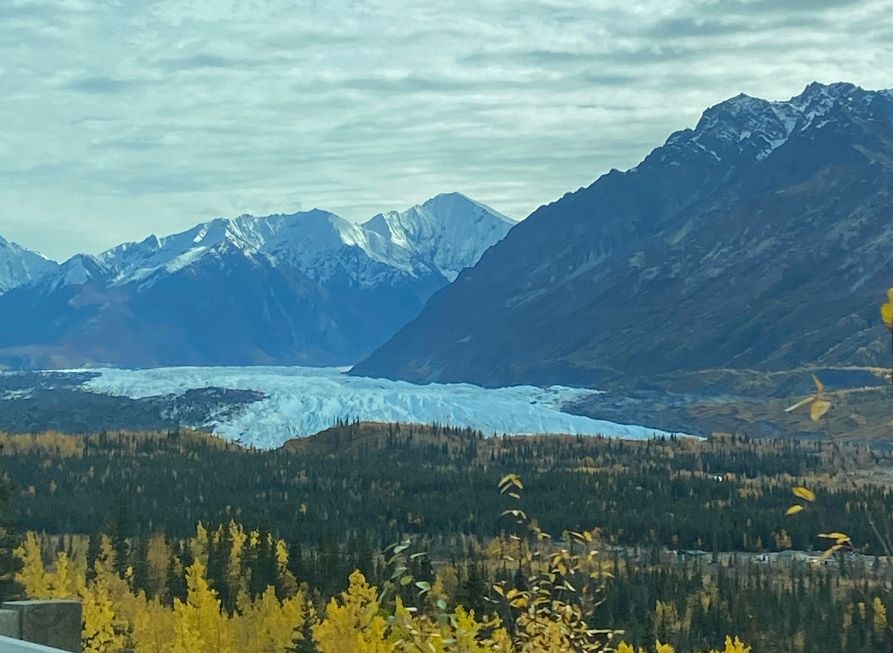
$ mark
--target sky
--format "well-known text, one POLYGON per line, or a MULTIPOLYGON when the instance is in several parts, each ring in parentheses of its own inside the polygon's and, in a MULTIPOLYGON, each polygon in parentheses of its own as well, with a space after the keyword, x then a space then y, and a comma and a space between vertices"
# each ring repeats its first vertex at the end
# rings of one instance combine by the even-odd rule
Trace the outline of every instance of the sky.
POLYGON ((870 89, 893 88, 893 0, 406 0, 0 0, 0 235, 60 260, 78 252, 96 253, 119 242, 174 232, 212 218, 324 208, 358 222, 384 210, 405 209, 440 192, 460 191, 516 219, 615 168, 631 168, 673 131, 694 125, 704 108, 742 92, 770 99, 788 99, 812 81, 849 81, 870 89))

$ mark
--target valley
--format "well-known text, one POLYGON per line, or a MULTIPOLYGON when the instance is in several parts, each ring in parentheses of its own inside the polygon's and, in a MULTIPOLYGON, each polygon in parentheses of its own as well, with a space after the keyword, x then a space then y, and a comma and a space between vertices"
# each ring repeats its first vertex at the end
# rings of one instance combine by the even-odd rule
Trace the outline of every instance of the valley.
MULTIPOLYGON (((341 652, 372 635, 380 638, 369 651, 403 651, 413 636, 426 643, 410 650, 453 651, 447 644, 465 637, 474 652, 714 651, 726 634, 740 636, 756 653, 874 653, 891 641, 893 438, 891 438, 893 92, 814 82, 788 101, 767 101, 741 93, 706 110, 693 128, 674 132, 635 167, 612 171, 517 222, 461 193, 443 193, 401 212, 383 212, 361 223, 319 210, 213 220, 57 263, 0 238, 0 508, 9 495, 9 513, 25 537, 9 532, 8 567, 23 569, 8 576, 33 598, 79 598, 85 606, 84 635, 96 653, 341 652), (560 643, 524 648, 529 631, 560 643)), ((725 640, 725 653, 753 650, 737 638, 725 640)))
POLYGON ((706 437, 714 433, 735 434, 757 439, 823 440, 829 431, 839 440, 871 443, 874 448, 891 447, 889 371, 877 368, 806 367, 771 373, 752 370, 718 370, 653 376, 647 383, 618 377, 604 380, 598 389, 562 386, 488 388, 467 384, 418 384, 348 375, 348 368, 265 367, 200 367, 133 370, 108 368, 65 371, 0 372, 0 431, 29 433, 50 430, 66 433, 90 433, 102 430, 200 428, 247 446, 274 449, 291 437, 306 437, 341 423, 357 421, 436 423, 446 426, 478 429, 488 435, 561 433, 639 439, 673 434, 706 437), (835 407, 820 424, 785 410, 813 390, 813 373, 826 383, 835 407))
POLYGON ((597 420, 565 410, 567 405, 595 392, 561 386, 535 387, 483 388, 467 384, 415 384, 349 376, 344 369, 281 367, 217 367, 213 368, 163 368, 143 370, 106 369, 75 371, 0 373, 0 432, 35 432, 49 429, 72 433, 88 433, 109 429, 205 428, 231 441, 266 449, 279 447, 289 438, 311 435, 343 422, 360 421, 437 423, 446 426, 478 429, 489 435, 552 433, 583 434, 640 439, 669 434, 643 425, 597 420))
POLYGON ((87 0, 0 0, 0 648, 0 652, 91 653, 893 653, 893 74, 893 0, 516 1, 326 0, 92 2, 87 0))

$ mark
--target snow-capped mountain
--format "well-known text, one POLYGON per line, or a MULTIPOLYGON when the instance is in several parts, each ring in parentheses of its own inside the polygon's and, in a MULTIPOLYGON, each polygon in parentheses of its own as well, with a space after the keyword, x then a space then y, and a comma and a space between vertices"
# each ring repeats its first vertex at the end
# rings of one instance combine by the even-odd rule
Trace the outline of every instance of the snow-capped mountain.
POLYGON ((82 255, 74 258, 66 283, 81 284, 88 277, 101 273, 113 285, 125 285, 135 282, 150 285, 162 277, 193 265, 206 256, 218 256, 228 248, 263 256, 274 263, 294 266, 315 281, 326 282, 340 275, 361 286, 373 286, 389 279, 380 277, 383 272, 416 276, 438 272, 451 281, 464 269, 474 264, 488 247, 502 239, 515 222, 458 192, 439 195, 406 211, 378 214, 364 224, 355 224, 332 213, 317 209, 293 214, 279 214, 262 217, 243 215, 233 219, 216 219, 180 233, 160 238, 153 235, 138 243, 126 243, 103 252, 87 263, 82 255), (362 264, 357 266, 356 253, 361 253, 362 264))
POLYGON ((382 215, 359 225, 320 209, 300 213, 212 220, 177 234, 122 244, 96 256, 78 255, 63 263, 58 270, 0 297, 0 365, 52 367, 99 364, 140 366, 186 364, 273 364, 341 365, 354 362, 383 342, 420 311, 427 299, 508 232, 514 222, 460 194, 441 195, 405 212, 384 214, 401 227, 392 233, 381 228, 382 215))
POLYGON ((366 229, 403 248, 418 260, 428 261, 452 282, 463 269, 473 266, 489 247, 503 238, 515 222, 490 208, 459 193, 441 194, 421 205, 413 207, 403 212, 390 212, 377 215, 363 225, 366 229))
POLYGON ((33 281, 53 272, 59 265, 37 253, 26 249, 13 242, 0 237, 0 295, 13 288, 33 281))
POLYGON ((772 101, 741 94, 707 109, 694 129, 684 129, 671 135, 664 146, 653 153, 663 160, 678 155, 682 150, 697 151, 701 156, 711 158, 717 163, 729 161, 740 156, 758 161, 764 159, 796 135, 826 127, 842 119, 857 117, 870 120, 878 117, 873 114, 889 117, 890 105, 893 94, 889 91, 867 91, 849 83, 821 84, 812 82, 801 94, 786 101, 772 101))
POLYGON ((719 368, 786 369, 802 365, 886 365, 889 337, 877 317, 877 306, 890 285, 893 266, 893 91, 869 91, 847 83, 811 84, 791 100, 777 102, 739 95, 706 110, 694 128, 676 132, 630 171, 611 170, 590 185, 537 210, 445 290, 432 297, 421 314, 378 351, 354 368, 355 374, 430 382, 467 381, 486 385, 603 383, 609 377, 649 386, 655 375, 719 368))

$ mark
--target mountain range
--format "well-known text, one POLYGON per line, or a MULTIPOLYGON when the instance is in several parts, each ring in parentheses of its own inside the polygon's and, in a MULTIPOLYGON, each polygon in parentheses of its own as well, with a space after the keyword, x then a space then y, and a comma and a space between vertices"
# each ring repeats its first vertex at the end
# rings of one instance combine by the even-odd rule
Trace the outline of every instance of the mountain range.
POLYGON ((213 220, 178 234, 119 245, 96 256, 78 254, 60 265, 0 239, 0 367, 41 368, 94 366, 223 365, 271 364, 342 365, 354 363, 387 340, 398 328, 417 315, 431 294, 451 282, 512 228, 514 221, 457 192, 438 196, 406 211, 380 214, 361 225, 319 209, 293 214, 213 220))
POLYGON ((722 368, 776 370, 805 365, 889 365, 889 336, 881 325, 876 309, 893 283, 893 91, 868 91, 848 83, 812 84, 790 101, 769 101, 741 94, 706 110, 694 128, 677 131, 631 170, 607 172, 595 182, 535 211, 453 283, 434 294, 423 311, 382 347, 353 369, 353 374, 429 382, 463 381, 496 386, 524 383, 594 384, 624 374, 646 384, 653 375, 722 368))

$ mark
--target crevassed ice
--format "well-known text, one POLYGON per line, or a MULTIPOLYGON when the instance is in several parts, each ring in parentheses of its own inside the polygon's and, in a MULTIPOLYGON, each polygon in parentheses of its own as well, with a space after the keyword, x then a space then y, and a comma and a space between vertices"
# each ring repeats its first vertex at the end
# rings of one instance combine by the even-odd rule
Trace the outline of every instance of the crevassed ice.
POLYGON ((666 432, 642 426, 619 424, 562 412, 562 405, 597 391, 559 386, 544 388, 525 386, 489 389, 467 384, 439 384, 417 385, 406 382, 348 376, 345 369, 288 367, 182 367, 141 370, 103 369, 84 386, 95 392, 137 399, 165 395, 179 395, 189 390, 212 387, 260 391, 267 397, 251 404, 238 414, 222 417, 205 425, 227 439, 262 448, 276 448, 291 438, 314 434, 335 424, 339 419, 390 422, 438 423, 451 426, 476 428, 487 434, 522 434, 555 433, 601 435, 631 439, 645 439, 666 432))

